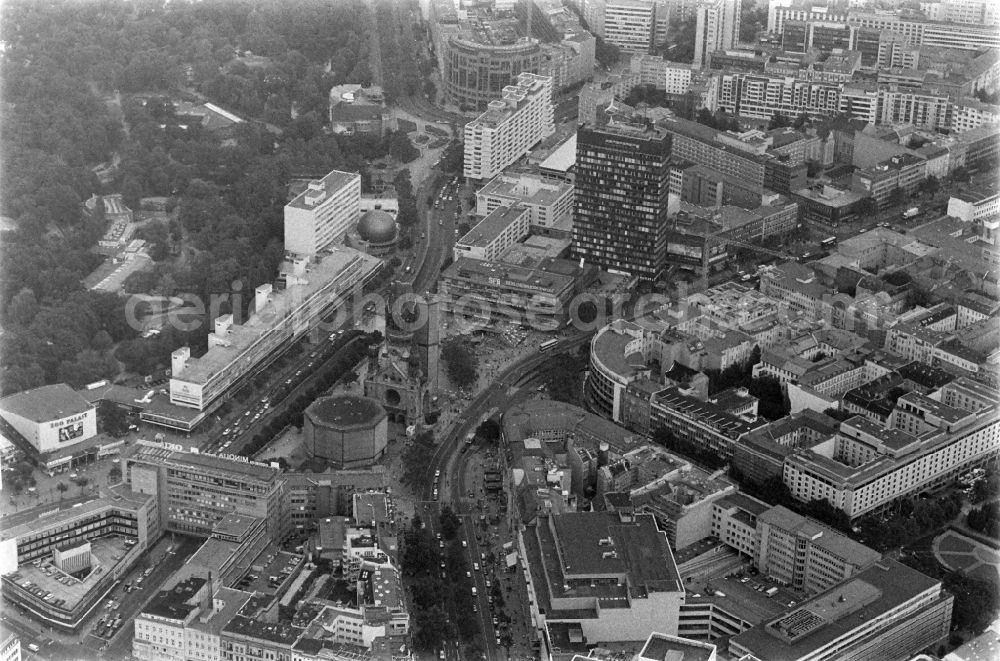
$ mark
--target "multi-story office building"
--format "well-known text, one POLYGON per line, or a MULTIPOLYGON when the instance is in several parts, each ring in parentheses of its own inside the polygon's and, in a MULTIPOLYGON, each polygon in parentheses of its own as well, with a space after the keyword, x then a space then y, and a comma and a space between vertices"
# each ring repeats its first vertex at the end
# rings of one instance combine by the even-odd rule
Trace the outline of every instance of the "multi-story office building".
POLYGON ((505 87, 514 83, 517 75, 522 72, 541 73, 543 64, 543 49, 539 39, 522 37, 517 17, 510 14, 503 16, 482 13, 474 9, 464 9, 460 16, 456 5, 443 2, 434 2, 432 7, 434 16, 430 22, 431 34, 445 93, 449 102, 457 105, 463 110, 485 110, 488 103, 498 98, 505 87))
POLYGON ((656 27, 656 0, 604 0, 603 37, 606 42, 616 46, 626 53, 647 53, 652 46, 656 27))
POLYGON ((845 24, 813 21, 785 21, 781 35, 781 43, 783 51, 794 53, 805 53, 811 49, 827 52, 837 48, 847 50, 851 45, 851 28, 845 24))
POLYGON ((577 132, 576 193, 572 249, 574 256, 607 269, 625 272, 649 281, 659 277, 665 266, 669 177, 667 164, 671 151, 671 140, 666 131, 641 123, 615 122, 600 127, 584 126, 577 132))
MULTIPOLYGON (((934 415, 921 417, 920 432, 913 434, 891 427, 898 418, 903 426, 911 424, 907 412, 890 414, 883 425, 857 415, 843 423, 835 443, 794 454, 784 463, 784 481, 796 498, 805 501, 824 497, 853 519, 884 508, 899 498, 944 484, 971 467, 984 463, 997 456, 1000 436, 1000 419, 995 402, 981 396, 971 397, 978 389, 966 387, 967 379, 959 379, 942 387, 936 397, 950 403, 935 407, 934 415), (952 391, 964 393, 962 398, 951 395, 952 391)), ((912 412, 925 407, 917 406, 920 402, 905 400, 902 407, 912 412)))
POLYGON ((795 262, 787 262, 767 268, 761 273, 760 292, 773 299, 787 304, 792 310, 800 313, 811 319, 820 317, 823 313, 822 305, 828 290, 819 280, 813 271, 806 266, 795 262))
POLYGON ((522 157, 536 144, 554 132, 554 121, 552 99, 552 78, 526 72, 517 75, 517 84, 503 87, 501 99, 491 101, 487 111, 464 127, 464 177, 475 179, 491 179, 522 157))
POLYGON ((320 180, 310 181, 306 189, 284 207, 284 245, 286 252, 298 255, 311 256, 341 239, 358 219, 361 193, 360 173, 344 172, 333 170, 320 180))
POLYGON ((800 515, 782 506, 770 506, 763 502, 742 494, 734 494, 712 502, 711 535, 732 548, 752 558, 755 567, 763 574, 779 582, 811 595, 821 592, 848 579, 878 562, 881 554, 814 520, 800 515))
POLYGON ((191 660, 196 661, 222 661, 220 631, 253 596, 250 592, 223 587, 216 588, 207 575, 199 577, 191 577, 179 582, 171 589, 158 592, 136 617, 132 646, 132 656, 139 661, 191 660))
POLYGON ((696 7, 696 24, 695 47, 693 64, 695 68, 705 68, 708 64, 710 54, 715 51, 730 49, 738 43, 742 0, 702 0, 696 7))
POLYGON ((672 117, 657 124, 671 135, 670 153, 678 158, 703 165, 748 184, 773 190, 785 194, 806 187, 806 164, 796 163, 785 155, 778 156, 767 152, 769 144, 755 132, 737 134, 720 131, 688 120, 672 117))
POLYGON ((439 290, 447 312, 457 318, 488 327, 503 319, 519 324, 529 324, 535 328, 557 329, 564 325, 570 312, 571 300, 584 284, 595 277, 594 267, 581 267, 566 260, 544 259, 534 267, 461 258, 452 263, 442 274, 439 290))
POLYGON ((757 547, 755 557, 756 566, 763 573, 785 584, 812 594, 831 588, 874 564, 881 558, 881 554, 817 522, 777 505, 757 517, 757 547))
POLYGON ((530 229, 529 223, 531 216, 529 209, 521 205, 499 206, 479 222, 463 236, 456 241, 453 249, 454 259, 467 258, 490 261, 496 260, 511 246, 527 236, 530 229))
POLYGON ((290 523, 298 530, 314 527, 318 519, 336 515, 343 516, 350 514, 353 494, 371 490, 380 491, 386 486, 385 472, 380 465, 369 470, 334 470, 321 473, 290 473, 285 476, 286 484, 286 512, 290 518, 290 523))
POLYGON ((953 193, 948 201, 947 215, 969 222, 979 221, 1000 215, 1000 194, 994 193, 986 193, 973 190, 953 193))
POLYGON ((963 99, 958 102, 949 104, 950 116, 949 126, 953 133, 958 133, 983 126, 1000 123, 1000 109, 995 105, 982 103, 974 99, 963 99))
POLYGON ((715 402, 701 399, 692 393, 677 387, 670 387, 654 394, 650 401, 650 417, 649 424, 651 429, 665 429, 671 432, 676 438, 712 452, 728 459, 732 457, 734 448, 741 437, 766 424, 764 420, 755 417, 751 420, 746 417, 732 414, 715 402))
POLYGON ((729 654, 733 658, 781 659, 788 661, 831 661, 837 659, 906 659, 948 637, 954 597, 942 589, 941 582, 893 560, 885 559, 822 593, 781 613, 777 618, 770 619, 732 637, 729 642, 729 654))
MULTIPOLYGON (((769 4, 768 32, 782 35, 789 21, 826 23, 830 25, 839 23, 851 26, 855 32, 853 48, 860 50, 860 35, 866 36, 872 33, 891 33, 899 35, 913 45, 972 50, 997 47, 1000 43, 1000 35, 992 25, 933 21, 923 18, 908 17, 885 11, 868 11, 863 7, 850 9, 846 4, 830 2, 822 5, 806 0, 790 0, 769 4)), ((873 53, 877 53, 877 41, 873 53)))
POLYGON ((156 498, 121 488, 111 488, 106 496, 98 498, 84 496, 56 504, 44 505, 6 516, 0 538, 0 569, 3 599, 7 605, 15 604, 33 619, 63 632, 75 632, 80 628, 93 609, 161 535, 156 498), (76 561, 75 568, 57 559, 61 554, 76 561), (70 588, 62 581, 70 571, 76 575, 70 588))
POLYGON ((878 203, 880 209, 889 206, 892 202, 894 192, 898 189, 908 196, 915 192, 926 178, 926 160, 913 155, 904 153, 877 164, 873 167, 854 172, 852 179, 852 187, 866 193, 878 203))
MULTIPOLYGON (((258 372, 279 356, 292 341, 315 326, 321 319, 343 304, 344 296, 356 287, 362 287, 381 269, 381 260, 350 248, 335 248, 318 257, 300 258, 283 266, 279 282, 283 281, 284 287, 276 288, 269 284, 258 286, 255 292, 254 313, 242 324, 231 314, 220 316, 214 322, 214 332, 210 333, 207 352, 198 358, 192 357, 189 346, 173 351, 169 401, 173 404, 203 411, 246 375, 258 372)), ((174 425, 168 418, 159 424, 174 425)))
POLYGON ((674 62, 665 59, 661 56, 655 56, 647 54, 635 54, 630 61, 630 69, 631 73, 638 76, 638 84, 651 86, 656 89, 663 90, 666 94, 678 96, 686 94, 690 91, 694 71, 691 64, 674 62))
POLYGON ((20 639, 16 633, 4 625, 0 625, 0 661, 21 661, 21 652, 20 639))
POLYGON ((160 444, 139 440, 124 460, 123 475, 125 482, 137 493, 154 495, 157 500, 160 526, 165 530, 204 536, 210 535, 215 524, 232 512, 265 520, 270 538, 278 541, 289 525, 285 517, 285 484, 278 469, 259 463, 173 449, 160 444))
POLYGON ((499 175, 476 193, 476 214, 485 217, 501 206, 521 205, 528 210, 530 226, 540 228, 568 228, 572 222, 574 191, 573 186, 563 181, 553 180, 534 173, 513 173, 499 175))
POLYGON ((549 626, 559 623, 579 626, 585 643, 641 640, 656 630, 672 634, 677 631, 679 613, 684 597, 684 588, 665 534, 659 530, 653 516, 621 511, 569 513, 539 516, 535 523, 519 534, 521 552, 528 570, 529 598, 538 612, 539 621, 549 626))
POLYGON ((818 117, 835 115, 840 107, 840 85, 764 74, 734 73, 721 76, 719 80, 718 108, 732 114, 748 118, 767 119, 776 114, 782 114, 789 117, 804 114, 818 117))

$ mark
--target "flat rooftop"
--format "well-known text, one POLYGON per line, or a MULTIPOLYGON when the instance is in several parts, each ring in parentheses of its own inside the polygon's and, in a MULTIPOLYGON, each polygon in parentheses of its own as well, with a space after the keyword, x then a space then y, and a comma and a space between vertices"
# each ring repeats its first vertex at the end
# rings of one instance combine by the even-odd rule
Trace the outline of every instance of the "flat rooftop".
POLYGON ((998 252, 997 248, 975 238, 975 230, 971 225, 954 218, 945 216, 911 229, 909 233, 923 243, 938 249, 940 257, 971 273, 983 274, 995 271, 994 261, 998 252))
POLYGON ((568 183, 545 178, 537 174, 525 173, 501 174, 494 178, 478 191, 476 195, 495 196, 511 199, 519 200, 525 204, 540 206, 548 206, 573 191, 573 187, 568 183))
POLYGON ((652 633, 638 656, 636 661, 708 661, 715 658, 716 646, 712 644, 659 633, 652 633))
MULTIPOLYGON (((202 356, 189 358, 183 368, 172 380, 183 382, 205 384, 220 371, 235 362, 256 342, 288 321, 290 313, 323 289, 335 282, 339 281, 340 286, 330 290, 329 302, 333 302, 335 295, 383 265, 381 260, 348 247, 330 247, 321 257, 319 261, 310 260, 304 278, 296 279, 284 289, 274 288, 263 310, 258 310, 242 324, 233 323, 224 336, 225 344, 217 344, 209 348, 202 356)), ((291 334, 291 327, 281 331, 291 334)))
POLYGON ((875 563, 881 558, 881 554, 874 550, 853 540, 829 527, 809 518, 800 515, 782 506, 776 506, 757 515, 759 521, 780 529, 785 530, 799 537, 809 539, 812 544, 821 548, 842 559, 862 567, 875 563))
POLYGON ((916 392, 911 392, 904 395, 897 400, 897 407, 899 402, 904 402, 911 403, 927 411, 940 418, 947 423, 956 423, 968 418, 974 417, 972 412, 950 406, 920 393, 916 392))
POLYGON ((22 586, 27 582, 67 602, 58 608, 67 611, 72 611, 106 574, 113 571, 130 547, 125 542, 128 538, 120 536, 106 536, 88 540, 91 545, 91 572, 81 580, 72 577, 50 564, 51 556, 47 556, 39 568, 29 563, 19 566, 17 571, 4 577, 22 586))
POLYGON ((544 152, 537 150, 532 153, 531 157, 540 159, 539 166, 540 169, 556 172, 565 173, 575 165, 577 135, 575 131, 562 142, 544 152))
POLYGON ((527 268, 511 264, 461 257, 449 266, 443 273, 444 278, 466 279, 484 283, 500 281, 500 286, 547 294, 555 296, 573 287, 576 278, 543 270, 539 268, 527 268))
POLYGON ((40 530, 44 530, 63 525, 111 507, 120 507, 126 510, 135 510, 154 496, 134 492, 123 486, 106 488, 106 495, 96 498, 91 495, 85 495, 73 498, 67 498, 57 503, 51 503, 42 505, 3 517, 0 532, 0 540, 14 539, 40 530))
POLYGON ((280 473, 279 469, 251 462, 246 462, 200 453, 177 451, 162 447, 147 442, 135 444, 127 459, 131 461, 139 461, 156 464, 162 464, 169 463, 177 465, 185 465, 197 467, 232 476, 243 476, 260 480, 271 481, 280 473))
POLYGON ((829 186, 824 186, 820 188, 814 187, 805 188, 793 191, 793 195, 833 208, 845 207, 857 203, 866 196, 862 192, 850 189, 840 189, 829 186))
POLYGON ((771 661, 794 661, 857 628, 861 622, 876 618, 901 606, 921 593, 940 585, 940 582, 893 560, 884 560, 848 580, 785 612, 778 618, 763 625, 756 626, 733 637, 732 642, 746 649, 759 658, 771 661))
POLYGON ((40 423, 63 419, 84 413, 93 409, 93 405, 66 384, 60 383, 27 390, 0 399, 0 412, 9 413, 40 423))
POLYGON ((494 241, 505 231, 522 216, 530 212, 526 207, 519 205, 501 206, 486 216, 467 233, 456 242, 456 246, 467 246, 475 248, 485 248, 494 241))
POLYGON ((523 72, 517 76, 517 83, 503 87, 502 98, 490 102, 488 109, 465 126, 466 134, 477 129, 494 129, 507 121, 527 104, 531 98, 545 93, 544 81, 552 81, 549 77, 527 72, 523 72))
POLYGON ((196 577, 191 577, 166 590, 160 591, 144 608, 142 612, 147 615, 178 620, 184 620, 199 604, 195 598, 197 594, 206 584, 206 578, 196 577))
POLYGON ((290 201, 286 206, 307 210, 311 210, 318 206, 318 202, 314 204, 307 203, 307 198, 314 199, 319 193, 324 198, 333 195, 347 185, 357 182, 360 190, 360 173, 346 172, 334 170, 319 180, 315 180, 315 186, 309 187, 290 201))
MULTIPOLYGON (((630 344, 637 339, 631 334, 624 332, 612 325, 598 332, 593 341, 592 350, 605 367, 620 377, 627 379, 646 369, 646 363, 641 352, 628 350, 630 344)), ((639 332, 639 326, 623 320, 622 324, 635 331, 639 332)))
POLYGON ((563 573, 566 577, 619 573, 626 573, 632 586, 651 590, 682 591, 681 581, 664 533, 659 531, 652 515, 636 515, 633 523, 621 523, 616 514, 581 512, 562 514, 551 518, 555 526, 556 537, 565 565, 563 573), (618 557, 606 557, 608 552, 615 552, 618 557), (609 538, 613 540, 613 544, 601 544, 609 538))
POLYGON ((678 387, 672 387, 660 391, 654 398, 655 403, 675 411, 679 411, 691 418, 712 426, 715 430, 731 439, 736 439, 741 435, 763 426, 767 423, 762 418, 752 423, 727 412, 717 405, 703 401, 695 397, 682 393, 678 387))
POLYGON ((543 435, 547 437, 563 434, 574 439, 575 447, 597 451, 600 442, 605 441, 617 454, 624 454, 645 444, 647 439, 600 416, 568 403, 546 400, 528 400, 509 409, 502 419, 505 437, 511 445, 520 444, 527 438, 543 435))
POLYGON ((310 405, 306 413, 325 424, 337 427, 350 427, 374 424, 386 416, 385 411, 377 401, 368 397, 346 394, 340 394, 333 396, 320 398, 310 405))

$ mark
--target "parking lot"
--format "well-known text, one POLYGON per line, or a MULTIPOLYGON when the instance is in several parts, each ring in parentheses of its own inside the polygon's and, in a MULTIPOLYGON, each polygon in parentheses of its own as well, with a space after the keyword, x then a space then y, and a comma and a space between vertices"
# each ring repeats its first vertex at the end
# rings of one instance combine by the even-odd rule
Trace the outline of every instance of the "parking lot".
POLYGON ((3 624, 18 634, 22 644, 22 658, 38 658, 56 661, 79 661, 85 659, 98 659, 103 654, 105 658, 128 658, 131 652, 133 625, 131 618, 146 604, 174 572, 181 567, 200 545, 202 541, 194 538, 167 535, 157 542, 126 576, 122 578, 87 618, 77 633, 72 634, 56 631, 35 621, 24 612, 14 608, 4 608, 3 624), (37 653, 30 646, 38 647, 37 653), (125 585, 133 586, 126 591, 125 585), (108 625, 118 620, 117 625, 108 625))

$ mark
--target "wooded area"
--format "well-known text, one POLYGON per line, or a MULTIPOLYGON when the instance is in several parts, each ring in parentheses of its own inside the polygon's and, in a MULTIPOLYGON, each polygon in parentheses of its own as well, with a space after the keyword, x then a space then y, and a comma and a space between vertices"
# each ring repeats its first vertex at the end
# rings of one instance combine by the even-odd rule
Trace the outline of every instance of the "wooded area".
POLYGON ((178 211, 176 222, 147 223, 136 236, 147 239, 155 266, 128 279, 125 291, 172 295, 183 292, 202 298, 239 289, 244 293, 275 278, 282 255, 282 211, 289 181, 297 173, 342 169, 362 172, 364 186, 369 184, 368 162, 390 154, 405 162, 417 154, 406 135, 390 133, 385 139, 324 135, 329 87, 346 82, 371 83, 368 56, 371 22, 362 0, 274 2, 235 0, 195 4, 119 1, 39 3, 25 0, 7 3, 0 34, 7 45, 2 83, 4 128, 0 168, 3 215, 13 220, 17 230, 6 233, 0 302, 6 325, 1 345, 3 394, 57 381, 78 385, 131 370, 142 374, 167 365, 170 350, 188 342, 196 355, 205 349, 206 326, 187 333, 172 331, 144 340, 126 323, 124 300, 111 293, 86 292, 81 281, 105 259, 92 250, 108 224, 101 213, 85 214, 80 203, 94 194, 120 193, 134 212, 143 196, 166 196, 178 211), (175 112, 171 100, 210 101, 247 119, 224 137, 175 112), (92 167, 114 171, 113 181, 102 185, 92 167))

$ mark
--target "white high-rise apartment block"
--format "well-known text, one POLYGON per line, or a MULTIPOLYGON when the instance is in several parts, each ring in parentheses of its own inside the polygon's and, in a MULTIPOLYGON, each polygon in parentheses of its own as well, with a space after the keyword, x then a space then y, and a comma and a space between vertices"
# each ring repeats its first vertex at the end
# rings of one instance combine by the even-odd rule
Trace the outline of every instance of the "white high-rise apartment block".
POLYGON ((714 51, 732 48, 738 41, 742 0, 706 0, 698 5, 696 9, 697 22, 696 27, 695 50, 693 63, 696 68, 707 67, 709 54, 714 51))
POLYGON ((361 182, 359 173, 343 172, 334 170, 321 179, 309 182, 307 189, 284 207, 284 246, 286 252, 304 256, 313 255, 342 238, 347 231, 358 219, 360 212, 361 182))
POLYGON ((607 43, 615 45, 626 53, 645 53, 650 51, 656 26, 656 3, 652 0, 606 0, 604 20, 604 38, 607 43))
POLYGON ((606 5, 605 0, 584 0, 581 12, 584 20, 588 28, 592 34, 603 39, 605 35, 604 24, 606 5))
POLYGON ((473 179, 491 179, 522 157, 536 144, 554 132, 554 108, 552 102, 552 87, 553 81, 552 77, 523 72, 517 76, 517 84, 504 87, 501 99, 490 102, 487 111, 465 126, 464 133, 464 176, 473 179))

